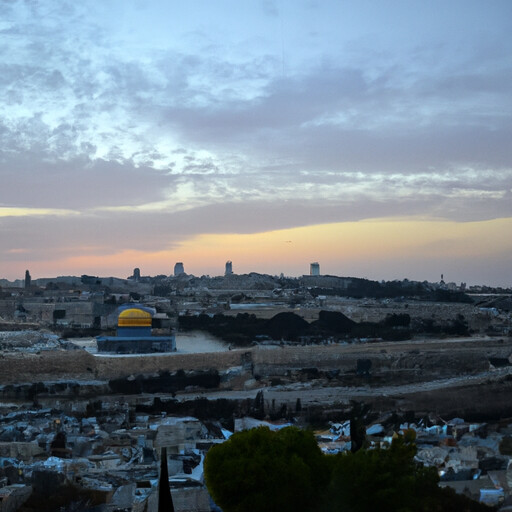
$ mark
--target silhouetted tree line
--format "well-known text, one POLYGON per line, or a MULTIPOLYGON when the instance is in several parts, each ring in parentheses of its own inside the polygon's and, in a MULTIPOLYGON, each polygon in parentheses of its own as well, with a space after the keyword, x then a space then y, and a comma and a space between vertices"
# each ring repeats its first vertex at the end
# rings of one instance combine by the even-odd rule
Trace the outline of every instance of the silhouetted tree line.
POLYGON ((413 326, 409 314, 391 314, 379 322, 355 322, 340 312, 326 311, 320 311, 318 320, 309 323, 299 316, 291 312, 280 313, 269 319, 258 318, 254 314, 240 313, 235 316, 228 316, 220 314, 212 316, 204 314, 196 316, 181 316, 179 320, 180 328, 184 330, 201 330, 206 331, 230 343, 240 346, 247 346, 257 339, 266 338, 277 340, 295 341, 306 338, 312 341, 321 341, 326 338, 331 337, 344 339, 359 338, 380 338, 384 340, 395 341, 410 339, 416 333, 459 335, 468 335, 468 324, 460 314, 456 319, 444 324, 437 324, 431 319, 415 321, 413 326))
MULTIPOLYGON (((404 280, 381 282, 360 278, 351 277, 347 287, 336 286, 330 287, 308 287, 307 291, 315 297, 319 295, 339 296, 357 298, 389 298, 412 297, 423 300, 432 301, 472 303, 472 299, 463 292, 447 290, 441 288, 433 290, 431 283, 404 280)), ((151 281, 155 286, 154 291, 155 295, 170 296, 176 288, 172 284, 151 277, 151 281)), ((281 287, 298 292, 305 290, 298 279, 289 278, 275 281, 276 287, 281 287)), ((301 301, 299 297, 293 297, 291 301, 301 301)), ((188 285, 192 287, 196 284, 192 280, 188 285)), ((214 279, 223 280, 222 276, 214 279)), ((90 278, 92 283, 95 278, 90 278)))
POLYGON ((440 288, 433 290, 429 284, 413 281, 397 281, 381 282, 358 278, 351 278, 351 282, 346 288, 336 287, 331 288, 315 287, 307 290, 315 297, 319 295, 340 296, 355 298, 398 298, 413 297, 422 300, 440 302, 453 302, 472 303, 473 301, 468 295, 462 292, 443 289, 440 288))
POLYGON ((175 372, 162 371, 157 375, 146 375, 140 374, 132 378, 127 378, 123 377, 109 380, 109 386, 113 393, 131 394, 156 393, 165 390, 169 393, 173 393, 184 389, 191 386, 196 386, 205 389, 217 388, 220 383, 220 378, 218 370, 214 369, 199 371, 192 371, 186 372, 182 369, 175 372))

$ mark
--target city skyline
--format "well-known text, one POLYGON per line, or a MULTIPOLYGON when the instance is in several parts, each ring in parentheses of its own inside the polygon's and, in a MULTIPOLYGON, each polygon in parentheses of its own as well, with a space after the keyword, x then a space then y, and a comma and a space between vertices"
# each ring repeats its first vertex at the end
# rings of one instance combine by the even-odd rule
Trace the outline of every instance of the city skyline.
MULTIPOLYGON (((358 277, 381 281, 404 280, 438 282, 443 274, 446 282, 465 283, 469 285, 482 285, 510 287, 509 283, 491 279, 496 268, 488 267, 488 278, 481 281, 457 277, 464 276, 465 268, 476 258, 485 259, 495 248, 504 252, 503 271, 508 269, 507 239, 502 239, 502 232, 512 231, 512 221, 502 221, 501 226, 495 227, 496 222, 465 223, 464 230, 459 230, 457 239, 452 239, 453 226, 446 222, 426 222, 423 230, 418 232, 416 220, 411 222, 379 219, 344 225, 344 234, 354 250, 343 252, 350 262, 344 269, 336 258, 319 261, 321 275, 336 275, 346 277, 358 277), (378 267, 372 268, 357 264, 358 260, 375 246, 380 247, 386 241, 388 250, 380 252, 381 261, 378 267), (465 256, 454 259, 447 258, 454 251, 462 248, 466 250, 465 256), (391 277, 385 277, 398 262, 403 271, 391 277), (413 250, 421 243, 423 259, 418 262, 413 250), (423 265, 424 272, 416 276, 413 271, 419 262, 423 265), (480 246, 471 242, 476 238, 483 242, 480 246)), ((188 251, 182 249, 179 254, 187 258, 178 262, 183 263, 185 273, 197 276, 205 275, 218 276, 224 275, 226 261, 221 258, 231 251, 249 263, 241 263, 233 258, 233 274, 257 273, 295 277, 308 274, 318 248, 326 255, 328 246, 333 246, 329 231, 339 226, 323 225, 312 229, 302 228, 243 236, 240 242, 240 235, 226 235, 221 238, 217 235, 199 237, 188 251), (292 273, 279 268, 277 262, 290 260, 294 251, 309 257, 294 264, 292 273), (259 261, 256 248, 266 243, 265 252, 274 256, 267 261, 259 261), (205 263, 200 254, 206 246, 210 260, 205 263), (247 257, 252 253, 252 259, 247 257)), ((121 261, 119 253, 106 258, 88 263, 92 256, 71 259, 69 267, 62 267, 63 271, 58 274, 31 275, 34 279, 69 275, 82 275, 87 268, 103 268, 102 277, 112 276, 124 278, 132 274, 135 267, 139 268, 142 276, 173 275, 176 261, 168 261, 169 253, 165 252, 151 255, 150 266, 146 267, 136 264, 141 255, 135 251, 127 251, 121 261), (78 273, 73 274, 72 269, 78 269, 78 273)), ((335 249, 340 252, 344 249, 338 245, 335 249)))
POLYGON ((188 273, 222 275, 225 262, 232 259, 235 273, 308 274, 310 262, 319 261, 322 273, 389 280, 402 279, 438 281, 442 273, 450 281, 511 287, 512 215, 512 4, 506 0, 356 2, 267 0, 245 2, 193 0, 181 5, 161 1, 109 3, 57 1, 50 4, 18 0, 0 5, 0 43, 3 56, 0 95, 0 274, 10 280, 21 279, 28 268, 34 278, 79 274, 128 276, 138 266, 144 275, 171 274, 174 263, 182 260, 188 273))

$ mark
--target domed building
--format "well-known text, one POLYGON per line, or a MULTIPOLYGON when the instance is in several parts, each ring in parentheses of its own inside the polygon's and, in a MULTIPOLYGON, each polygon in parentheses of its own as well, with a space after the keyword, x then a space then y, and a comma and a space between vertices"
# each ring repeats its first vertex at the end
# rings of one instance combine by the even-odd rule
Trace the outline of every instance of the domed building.
POLYGON ((117 336, 97 336, 98 352, 108 352, 128 354, 139 353, 171 352, 176 350, 175 339, 175 335, 163 336, 152 336, 153 317, 155 313, 155 309, 139 305, 129 304, 118 309, 117 336))
POLYGON ((151 336, 152 318, 152 314, 146 309, 130 307, 121 311, 118 316, 117 336, 122 337, 137 337, 142 336, 144 337, 151 336))

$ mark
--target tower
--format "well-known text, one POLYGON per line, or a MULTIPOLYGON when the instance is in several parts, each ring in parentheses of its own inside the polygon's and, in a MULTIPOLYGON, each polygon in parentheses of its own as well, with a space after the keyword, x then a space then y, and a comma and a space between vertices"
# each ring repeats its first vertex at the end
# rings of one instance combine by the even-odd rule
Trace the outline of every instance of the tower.
POLYGON ((31 284, 31 276, 28 269, 27 271, 26 269, 25 275, 25 279, 24 286, 26 289, 30 288, 31 284))
POLYGON ((133 272, 133 276, 132 276, 135 281, 141 280, 140 279, 140 269, 138 268, 134 268, 133 272))
POLYGON ((233 274, 232 266, 232 262, 231 261, 227 261, 225 265, 225 276, 233 274))
POLYGON ((320 266, 318 262, 314 262, 310 264, 310 275, 313 276, 319 276, 320 274, 320 266))
POLYGON ((181 275, 185 273, 184 268, 184 266, 182 262, 177 262, 174 267, 174 276, 178 276, 181 275))

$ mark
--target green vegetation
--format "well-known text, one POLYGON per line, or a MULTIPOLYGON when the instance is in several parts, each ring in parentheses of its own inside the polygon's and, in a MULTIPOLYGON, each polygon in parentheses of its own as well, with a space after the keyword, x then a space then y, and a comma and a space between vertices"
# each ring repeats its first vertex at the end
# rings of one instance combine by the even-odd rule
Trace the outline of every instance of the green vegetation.
POLYGON ((208 488, 214 500, 226 512, 321 512, 469 512, 490 511, 491 509, 448 490, 439 488, 437 471, 433 468, 426 468, 413 461, 416 451, 414 431, 410 431, 394 439, 390 446, 365 449, 338 455, 324 455, 319 449, 312 433, 291 427, 274 432, 265 427, 236 433, 227 442, 210 448, 205 461, 205 475, 208 488))
POLYGON ((416 450, 411 433, 405 435, 395 439, 389 448, 378 448, 371 450, 364 450, 338 457, 333 471, 327 501, 328 505, 326 509, 333 511, 364 511, 377 510, 381 512, 410 511, 430 511, 430 501, 435 499, 438 489, 437 485, 438 477, 435 468, 425 468, 418 465, 413 460, 416 450))
POLYGON ((213 498, 225 512, 283 512, 303 510, 312 510, 317 497, 327 486, 329 471, 324 457, 311 433, 294 428, 287 428, 275 433, 267 428, 258 428, 234 434, 227 442, 209 449, 205 463, 205 476, 209 490, 213 498))

